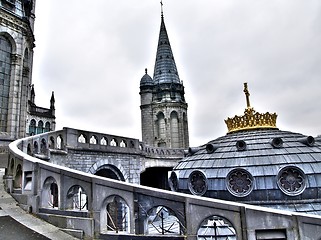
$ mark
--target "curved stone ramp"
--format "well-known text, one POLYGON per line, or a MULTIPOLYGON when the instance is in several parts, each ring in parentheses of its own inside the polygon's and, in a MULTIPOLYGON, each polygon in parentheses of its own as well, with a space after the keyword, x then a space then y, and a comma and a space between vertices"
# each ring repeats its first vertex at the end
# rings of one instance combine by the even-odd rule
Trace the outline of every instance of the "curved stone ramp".
POLYGON ((77 239, 68 234, 64 232, 58 228, 26 212, 19 207, 17 202, 4 190, 3 178, 5 170, 0 168, 0 239, 10 239, 21 240, 25 239, 44 240, 50 239, 55 240, 72 240, 77 239))

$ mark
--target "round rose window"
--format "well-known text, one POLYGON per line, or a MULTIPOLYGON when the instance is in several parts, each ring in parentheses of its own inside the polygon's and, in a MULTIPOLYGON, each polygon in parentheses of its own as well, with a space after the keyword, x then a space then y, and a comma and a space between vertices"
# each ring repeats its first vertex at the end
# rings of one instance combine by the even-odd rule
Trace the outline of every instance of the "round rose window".
POLYGON ((253 178, 251 174, 247 171, 243 169, 234 169, 227 175, 226 182, 227 188, 230 193, 235 196, 240 197, 244 197, 248 195, 252 191, 253 187, 253 178))
POLYGON ((283 192, 288 195, 293 196, 301 194, 305 189, 306 185, 306 178, 304 172, 300 169, 296 167, 292 166, 291 166, 281 169, 280 171, 277 178, 277 182, 278 186, 281 190, 283 192))
POLYGON ((190 174, 189 179, 189 189, 192 194, 197 195, 204 195, 207 190, 207 180, 205 175, 200 171, 194 171, 190 174))

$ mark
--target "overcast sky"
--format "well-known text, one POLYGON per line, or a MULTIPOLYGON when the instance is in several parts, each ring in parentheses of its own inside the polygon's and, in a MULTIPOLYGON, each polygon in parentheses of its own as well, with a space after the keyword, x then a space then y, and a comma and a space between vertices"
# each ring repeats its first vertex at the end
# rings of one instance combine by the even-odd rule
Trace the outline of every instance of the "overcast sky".
MULTIPOLYGON (((251 104, 257 112, 276 112, 278 116, 277 126, 281 129, 316 136, 321 133, 321 0, 181 0, 164 0, 164 18, 179 74, 184 83, 188 107, 190 146, 197 146, 226 134, 227 130, 224 119, 236 115, 242 115, 246 106, 243 90, 243 82, 248 82, 251 104)), ((152 77, 155 60, 160 24, 160 0, 87 0, 38 0, 36 4, 36 20, 35 29, 36 47, 34 51, 33 80, 36 92, 36 103, 43 107, 49 107, 51 91, 55 91, 56 105, 57 129, 69 127, 112 134, 141 139, 139 83, 146 67, 152 77)))

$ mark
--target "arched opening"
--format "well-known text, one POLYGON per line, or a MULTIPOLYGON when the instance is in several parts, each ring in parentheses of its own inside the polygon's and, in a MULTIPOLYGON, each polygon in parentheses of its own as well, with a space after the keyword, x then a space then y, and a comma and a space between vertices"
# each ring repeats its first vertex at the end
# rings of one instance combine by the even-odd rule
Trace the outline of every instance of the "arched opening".
POLYGON ((38 144, 36 140, 33 145, 33 154, 38 154, 39 152, 38 144))
POLYGON ((58 208, 59 204, 59 190, 57 182, 53 177, 48 177, 45 181, 43 185, 42 196, 41 201, 41 206, 45 208, 58 208))
POLYGON ((45 132, 49 132, 51 129, 50 128, 50 124, 51 123, 47 122, 45 124, 45 132))
POLYGON ((173 111, 170 116, 170 122, 171 140, 171 147, 174 148, 178 148, 180 147, 179 138, 179 124, 178 115, 176 111, 173 111))
POLYGON ((43 133, 44 127, 43 121, 40 120, 38 123, 37 132, 37 134, 39 134, 43 133))
POLYGON ((98 168, 95 174, 95 175, 103 177, 112 179, 121 181, 125 181, 125 179, 123 175, 120 170, 116 167, 112 165, 108 164, 106 165, 104 165, 98 168))
POLYGON ((170 209, 166 207, 162 206, 157 206, 148 211, 145 228, 145 232, 150 235, 178 235, 183 234, 183 232, 181 228, 182 225, 179 220, 176 216, 174 212, 170 209))
POLYGON ((27 153, 28 155, 32 155, 32 153, 31 144, 28 144, 27 149, 27 153))
POLYGON ((236 240, 236 230, 228 220, 222 217, 218 216, 211 216, 203 221, 200 226, 197 233, 197 239, 200 240, 223 239, 226 240, 236 240))
POLYGON ((128 205, 124 199, 119 196, 115 195, 114 195, 112 196, 111 196, 106 199, 101 212, 101 233, 113 232, 116 233, 126 232, 127 234, 130 230, 130 213, 128 205))
POLYGON ((82 187, 78 185, 74 185, 69 189, 67 193, 66 208, 72 210, 80 210, 78 211, 84 210, 88 210, 88 197, 85 191, 82 187))
POLYGON ((107 138, 106 137, 102 137, 100 141, 101 146, 102 145, 105 145, 106 147, 108 140, 107 142, 107 138))
POLYGON ((189 145, 189 139, 188 124, 187 114, 184 111, 183 116, 183 129, 184 133, 183 131, 184 141, 184 146, 182 147, 188 147, 189 145))
POLYGON ((55 142, 54 137, 51 136, 50 138, 50 142, 49 147, 50 149, 55 148, 55 142))
POLYGON ((61 135, 60 134, 57 138, 56 145, 57 149, 62 149, 63 147, 63 139, 61 135))
POLYGON ((121 147, 127 147, 127 142, 124 140, 122 140, 119 145, 121 147))
POLYGON ((90 139, 90 141, 89 139, 90 144, 97 144, 98 140, 98 139, 94 134, 90 139))
POLYGON ((172 168, 168 167, 155 167, 153 168, 147 168, 140 176, 140 184, 146 186, 163 189, 169 190, 170 188, 168 182, 168 172, 172 170, 172 168))
POLYGON ((41 154, 47 154, 47 144, 45 139, 42 139, 41 141, 40 150, 41 154))
POLYGON ((35 135, 36 131, 36 123, 35 119, 33 119, 30 121, 29 130, 29 135, 31 136, 35 135))
POLYGON ((157 136, 158 140, 163 140, 163 141, 158 143, 158 146, 161 147, 166 147, 166 143, 164 141, 166 138, 166 126, 165 117, 163 113, 161 112, 157 114, 156 129, 157 127, 157 136))
POLYGON ((118 143, 117 139, 113 138, 110 142, 110 146, 114 146, 114 147, 118 146, 118 143))
POLYGON ((81 143, 87 143, 87 136, 83 134, 80 134, 78 138, 78 142, 81 143))
POLYGON ((21 189, 22 185, 22 168, 21 164, 18 164, 17 168, 16 169, 14 180, 14 188, 19 189, 21 189))

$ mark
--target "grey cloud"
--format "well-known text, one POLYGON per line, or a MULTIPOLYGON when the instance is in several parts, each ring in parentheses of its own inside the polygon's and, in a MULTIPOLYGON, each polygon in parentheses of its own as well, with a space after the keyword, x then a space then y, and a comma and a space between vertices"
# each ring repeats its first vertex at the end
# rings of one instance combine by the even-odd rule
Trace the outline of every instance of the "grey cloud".
MULTIPOLYGON (((189 105, 189 124, 191 145, 199 145, 227 133, 224 121, 227 117, 242 114, 245 107, 245 100, 243 92, 243 82, 249 82, 252 106, 258 111, 278 112, 279 128, 314 136, 321 133, 320 116, 321 103, 319 99, 321 91, 321 47, 321 2, 316 0, 307 1, 285 0, 281 2, 276 0, 262 1, 249 0, 239 1, 220 1, 204 0, 196 2, 191 0, 164 1, 165 21, 180 76, 186 88, 186 98, 189 105)), ((41 102, 47 103, 51 92, 55 90, 58 128, 68 126, 97 131, 105 131, 132 137, 140 138, 139 82, 144 73, 145 66, 149 69, 149 75, 153 73, 160 22, 160 10, 159 1, 142 0, 138 2, 128 0, 114 1, 96 0, 88 4, 81 4, 77 1, 67 1, 57 0, 53 2, 37 1, 36 33, 37 45, 35 49, 34 76, 37 98, 41 102)))

